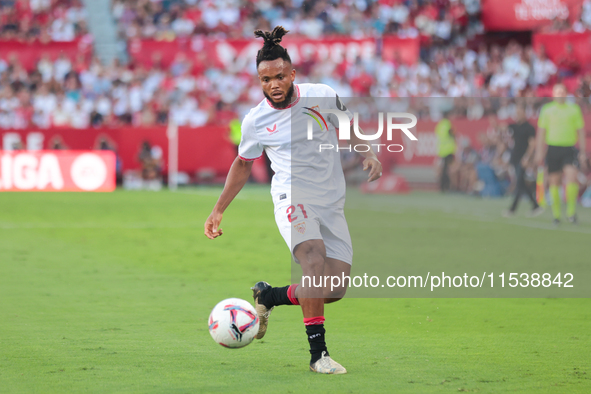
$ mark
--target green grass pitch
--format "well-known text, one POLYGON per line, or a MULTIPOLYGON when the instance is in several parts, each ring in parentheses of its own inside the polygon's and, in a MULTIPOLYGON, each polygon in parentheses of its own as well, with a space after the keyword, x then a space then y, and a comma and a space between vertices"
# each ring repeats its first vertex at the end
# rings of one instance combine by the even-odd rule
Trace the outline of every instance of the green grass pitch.
MULTIPOLYGON (((261 279, 281 286, 290 282, 289 253, 276 228, 268 188, 251 186, 244 190, 226 212, 223 223, 224 236, 212 242, 203 236, 203 223, 219 194, 220 188, 198 188, 175 193, 122 192, 107 194, 0 194, 0 393, 306 393, 447 393, 468 392, 491 393, 591 393, 591 300, 585 299, 347 299, 327 307, 327 341, 332 356, 350 371, 346 376, 324 376, 308 372, 309 355, 299 307, 279 307, 273 312, 266 337, 240 350, 225 349, 213 342, 206 327, 210 309, 223 298, 236 297, 251 300, 250 285, 261 279)), ((403 259, 406 253, 417 259, 433 251, 413 248, 413 240, 432 237, 435 230, 457 235, 472 223, 470 242, 455 243, 450 236, 449 252, 440 258, 454 260, 459 252, 486 260, 504 258, 503 250, 482 251, 491 236, 515 239, 525 234, 536 246, 528 245, 528 255, 540 260, 565 253, 589 257, 591 212, 580 210, 581 225, 550 231, 549 217, 500 219, 500 212, 508 200, 479 200, 466 197, 416 193, 408 196, 380 197, 396 208, 397 221, 392 228, 394 240, 403 259)))

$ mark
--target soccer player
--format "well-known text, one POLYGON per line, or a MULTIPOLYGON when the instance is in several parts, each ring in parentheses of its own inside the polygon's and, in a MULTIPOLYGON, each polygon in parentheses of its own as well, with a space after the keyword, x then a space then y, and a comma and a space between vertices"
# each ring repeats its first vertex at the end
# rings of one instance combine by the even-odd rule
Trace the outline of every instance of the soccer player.
MULTIPOLYGON (((296 74, 287 50, 279 44, 287 31, 279 25, 271 32, 256 31, 255 36, 264 38, 264 44, 256 58, 257 72, 265 98, 247 114, 242 123, 242 137, 238 155, 229 172, 224 189, 205 225, 205 235, 213 240, 223 234, 220 224, 224 211, 243 187, 249 176, 253 162, 265 151, 271 160, 274 172, 271 187, 276 223, 294 258, 301 266, 304 275, 318 281, 324 276, 349 276, 352 262, 351 241, 344 213, 345 185, 339 154, 336 150, 319 151, 318 144, 338 146, 336 128, 340 126, 339 115, 327 115, 328 122, 320 122, 318 111, 324 109, 346 114, 349 120, 352 116, 331 87, 320 84, 294 84, 296 74), (307 125, 313 114, 317 118, 312 141, 307 138, 307 125), (314 102, 321 102, 322 106, 314 110, 314 102)), ((311 353, 310 370, 318 373, 333 374, 346 374, 346 369, 330 357, 326 346, 324 322, 324 304, 340 300, 346 292, 347 282, 331 291, 327 288, 294 284, 283 287, 271 287, 267 282, 259 282, 252 287, 255 304, 260 320, 259 339, 266 334, 269 315, 276 305, 301 305, 311 353)), ((369 171, 368 181, 373 181, 381 177, 382 167, 373 150, 364 153, 363 168, 369 171)), ((351 130, 351 144, 363 143, 351 130)))
POLYGON ((440 191, 444 192, 449 190, 451 185, 451 179, 450 175, 451 169, 451 165, 453 164, 456 147, 455 137, 452 129, 452 125, 446 113, 443 119, 436 125, 435 132, 438 142, 438 156, 440 157, 442 165, 440 176, 440 191))
POLYGON ((515 197, 509 210, 504 213, 504 217, 510 217, 514 215, 522 195, 525 193, 532 203, 532 216, 538 216, 544 211, 537 203, 533 190, 526 185, 525 178, 525 171, 531 160, 535 149, 535 141, 536 131, 533 125, 527 119, 525 112, 525 107, 522 105, 518 105, 516 111, 516 122, 508 126, 514 141, 514 146, 511 154, 510 161, 514 168, 516 177, 515 197))
POLYGON ((565 86, 559 83, 553 87, 553 93, 554 101, 544 105, 541 110, 538 122, 538 130, 536 144, 536 162, 540 167, 544 162, 544 141, 547 145, 546 162, 548 169, 548 176, 552 201, 553 223, 559 225, 561 216, 561 208, 559 188, 562 184, 563 173, 566 181, 567 218, 570 223, 577 223, 576 206, 579 190, 579 186, 577 182, 577 156, 581 166, 586 166, 586 144, 583 115, 578 104, 566 102, 567 92, 565 86), (579 140, 579 151, 578 156, 575 146, 579 140))

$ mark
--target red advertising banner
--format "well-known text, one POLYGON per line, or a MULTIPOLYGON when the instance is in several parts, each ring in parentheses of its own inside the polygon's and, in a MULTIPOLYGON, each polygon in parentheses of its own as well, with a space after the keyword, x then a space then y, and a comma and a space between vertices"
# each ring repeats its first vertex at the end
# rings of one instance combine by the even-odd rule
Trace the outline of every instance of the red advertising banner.
MULTIPOLYGON (((167 173, 168 151, 168 141, 165 127, 128 127, 115 129, 108 128, 80 130, 76 129, 22 130, 0 130, 0 139, 5 150, 1 155, 7 155, 13 146, 19 146, 32 152, 51 149, 56 142, 68 150, 93 150, 97 154, 111 154, 107 151, 98 151, 101 141, 105 141, 115 150, 119 167, 122 171, 142 169, 138 156, 144 140, 152 146, 159 146, 162 151, 163 172, 167 173)), ((214 173, 216 177, 222 177, 226 175, 237 154, 236 147, 227 139, 228 129, 220 126, 208 126, 199 128, 179 128, 179 171, 185 172, 192 176, 197 172, 203 170, 214 173)), ((386 168, 398 166, 433 166, 437 158, 437 139, 434 133, 436 122, 420 120, 415 128, 411 130, 418 140, 412 142, 400 132, 394 132, 392 141, 380 141, 387 146, 381 148, 380 159, 386 168), (387 153, 387 147, 390 143, 403 145, 404 149, 397 153, 387 153)), ((452 123, 457 139, 467 138, 475 149, 482 148, 480 136, 487 134, 490 127, 488 119, 475 120, 461 119, 453 119, 452 123)), ((359 125, 368 133, 375 133, 376 124, 364 124, 359 125)), ((585 119, 586 125, 591 125, 591 115, 587 115, 585 119)), ((591 134, 587 139, 587 146, 591 148, 591 134)), ((395 152, 400 150, 396 145, 390 151, 395 152)), ((255 165, 264 165, 260 159, 255 165)), ((63 151, 49 151, 54 153, 63 151)))
POLYGON ((105 151, 0 151, 0 191, 49 191, 108 192, 115 190, 116 185, 115 180, 115 156, 113 152, 105 151))
MULTIPOLYGON (((404 150, 399 153, 388 153, 382 149, 382 153, 379 156, 385 168, 392 166, 431 166, 435 164, 438 159, 437 153, 438 149, 438 143, 437 138, 434 132, 437 122, 421 120, 420 119, 415 128, 410 130, 417 137, 417 141, 411 141, 401 132, 392 134, 393 141, 386 141, 382 138, 381 144, 400 144, 404 146, 404 150)), ((471 120, 464 118, 451 120, 453 130, 459 145, 459 141, 463 139, 467 139, 472 147, 477 150, 482 148, 481 135, 487 135, 490 129, 490 123, 489 119, 471 120)), ((364 131, 370 135, 376 127, 375 123, 371 125, 361 125, 364 131)), ((589 150, 591 146, 591 133, 587 132, 587 146, 589 150)), ((585 115, 585 125, 591 125, 591 115, 585 115)), ((530 121, 535 127, 537 124, 537 119, 530 119, 530 121)), ((504 123, 512 123, 509 120, 504 123)), ((396 151, 395 146, 391 150, 396 151)))
POLYGON ((54 62, 61 54, 65 54, 73 62, 78 54, 83 54, 87 63, 90 59, 92 51, 92 44, 82 38, 71 42, 46 42, 48 43, 34 42, 28 43, 15 40, 3 41, 0 40, 0 58, 6 61, 12 58, 13 56, 18 55, 18 59, 22 66, 29 71, 33 70, 36 66, 37 62, 43 57, 47 55, 54 62))
MULTIPOLYGON (((142 169, 138 157, 142 143, 146 141, 152 146, 159 146, 162 150, 162 159, 165 173, 168 160, 168 140, 166 134, 166 126, 147 127, 96 128, 86 129, 57 128, 42 130, 36 129, 14 130, 0 130, 0 149, 10 150, 14 146, 20 146, 32 150, 51 149, 58 142, 63 148, 71 150, 88 150, 99 149, 101 141, 105 141, 115 149, 122 171, 142 169)), ((225 176, 237 154, 235 147, 228 139, 229 128, 216 126, 206 126, 198 128, 179 127, 179 170, 193 175, 195 171, 207 169, 213 171, 219 176, 225 176)))
MULTIPOLYGON (((176 59, 179 54, 194 62, 198 67, 211 66, 241 70, 251 67, 262 44, 262 40, 250 39, 234 39, 228 40, 212 39, 198 36, 190 40, 177 40, 170 42, 151 40, 153 39, 135 40, 129 41, 129 52, 134 61, 149 67, 156 61, 160 61, 163 67, 168 67, 176 59)), ((286 37, 282 43, 287 49, 294 64, 298 65, 309 59, 315 61, 331 61, 338 64, 345 62, 352 63, 359 57, 373 60, 381 52, 388 59, 399 59, 405 63, 410 64, 415 64, 419 56, 419 39, 405 39, 387 36, 380 40, 369 38, 365 39, 335 38, 328 38, 317 40, 299 37, 286 37)))
POLYGON ((591 37, 591 32, 587 31, 582 33, 569 32, 549 33, 538 33, 533 35, 533 45, 536 51, 540 51, 543 46, 547 55, 554 63, 558 65, 560 61, 568 56, 574 56, 577 62, 580 66, 582 70, 588 69, 591 65, 591 37), (566 48, 569 43, 572 47, 572 55, 567 55, 566 48))
POLYGON ((551 23, 555 19, 567 19, 572 22, 577 18, 580 12, 584 0, 482 0, 482 21, 487 31, 520 31, 535 30, 551 23))

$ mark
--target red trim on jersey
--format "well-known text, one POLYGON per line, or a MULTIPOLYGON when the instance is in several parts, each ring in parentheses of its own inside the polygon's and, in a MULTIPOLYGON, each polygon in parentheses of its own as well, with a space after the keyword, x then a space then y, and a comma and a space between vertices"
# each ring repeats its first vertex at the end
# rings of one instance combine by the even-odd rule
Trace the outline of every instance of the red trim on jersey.
POLYGON ((237 156, 242 160, 248 162, 254 161, 262 157, 264 155, 260 154, 262 155, 256 158, 251 159, 245 158, 239 155, 237 156))
POLYGON ((295 85, 297 93, 297 97, 295 101, 288 106, 284 108, 277 108, 273 106, 272 102, 267 99, 266 100, 269 106, 274 109, 279 110, 289 109, 290 108, 296 105, 299 101, 300 97, 300 93, 299 86, 297 85, 295 85))
POLYGON ((321 316, 317 316, 319 317, 305 318, 303 319, 305 326, 314 325, 323 325, 325 321, 325 317, 321 316))
POLYGON ((293 284, 288 288, 287 293, 287 295, 290 302, 294 305, 300 305, 299 301, 295 296, 295 291, 298 285, 299 284, 293 284))

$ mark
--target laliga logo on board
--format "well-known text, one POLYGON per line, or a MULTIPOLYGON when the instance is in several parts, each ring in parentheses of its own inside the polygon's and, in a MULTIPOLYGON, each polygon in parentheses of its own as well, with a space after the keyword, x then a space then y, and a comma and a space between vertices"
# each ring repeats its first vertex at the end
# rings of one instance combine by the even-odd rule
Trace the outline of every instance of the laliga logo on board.
POLYGON ((92 191, 97 189, 107 180, 107 168, 103 159, 96 155, 91 153, 85 153, 76 158, 71 168, 71 176, 74 183, 81 189, 87 191, 92 191))
POLYGON ((114 159, 112 152, 97 154, 89 152, 85 153, 68 151, 53 153, 39 151, 35 152, 6 152, 0 156, 0 190, 17 191, 100 191, 109 191, 115 188, 114 182, 109 183, 109 175, 113 176, 113 170, 110 171, 105 160, 113 161, 109 166, 114 167, 114 159))
POLYGON ((40 159, 35 155, 27 153, 22 153, 14 155, 6 154, 1 157, 0 162, 0 189, 13 190, 31 190, 33 189, 44 190, 50 186, 54 189, 58 190, 62 189, 64 185, 64 181, 57 156, 53 154, 48 154, 42 155, 40 159))

